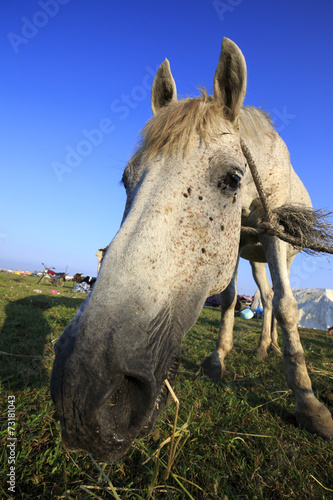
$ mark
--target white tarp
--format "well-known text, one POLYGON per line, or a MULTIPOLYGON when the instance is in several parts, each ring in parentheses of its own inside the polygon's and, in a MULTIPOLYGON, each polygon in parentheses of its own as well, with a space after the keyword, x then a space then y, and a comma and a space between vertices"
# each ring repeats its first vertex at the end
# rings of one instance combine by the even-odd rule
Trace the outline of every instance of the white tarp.
POLYGON ((312 328, 322 330, 327 330, 327 328, 333 326, 333 290, 329 289, 310 289, 301 288, 297 289, 293 289, 293 293, 298 305, 298 326, 308 328, 312 328))
MULTIPOLYGON (((297 288, 292 290, 298 306, 298 326, 300 327, 317 329, 322 330, 327 330, 327 328, 333 326, 333 290, 329 289, 315 288, 316 289, 297 288)), ((255 310, 257 307, 262 307, 259 290, 256 291, 251 309, 255 310)))
POLYGON ((259 308, 263 308, 262 301, 261 302, 261 297, 259 289, 255 292, 251 306, 251 310, 254 311, 255 311, 259 308))

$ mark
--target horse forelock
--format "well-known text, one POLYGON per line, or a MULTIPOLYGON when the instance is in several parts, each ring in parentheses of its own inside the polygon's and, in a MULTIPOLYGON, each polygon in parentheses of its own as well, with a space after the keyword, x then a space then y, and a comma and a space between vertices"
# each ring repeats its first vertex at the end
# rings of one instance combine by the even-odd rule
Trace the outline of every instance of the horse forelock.
MULTIPOLYGON (((143 156, 149 160, 159 155, 163 156, 176 155, 186 155, 194 138, 198 136, 205 142, 210 138, 225 134, 235 133, 233 126, 224 116, 228 116, 221 107, 205 90, 201 90, 202 95, 194 98, 185 98, 179 101, 171 103, 159 110, 157 114, 150 119, 144 127, 140 135, 140 140, 132 161, 143 156)), ((240 134, 243 139, 261 139, 265 133, 273 132, 272 123, 267 113, 252 107, 246 107, 241 110, 239 117, 239 124, 240 134)))
POLYGON ((224 119, 219 105, 207 95, 205 91, 202 91, 202 95, 195 98, 186 98, 176 102, 171 103, 159 110, 159 112, 147 122, 141 133, 141 139, 139 144, 138 153, 146 156, 150 159, 158 155, 166 156, 173 155, 182 155, 187 153, 195 136, 199 136, 204 142, 210 137, 225 133, 232 133, 232 127, 224 119))

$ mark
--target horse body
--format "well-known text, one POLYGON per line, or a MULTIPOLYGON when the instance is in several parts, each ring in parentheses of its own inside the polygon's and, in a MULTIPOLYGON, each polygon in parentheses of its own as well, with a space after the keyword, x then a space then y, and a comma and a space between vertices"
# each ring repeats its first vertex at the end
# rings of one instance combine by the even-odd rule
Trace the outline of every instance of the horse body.
MULTIPOLYGON (((277 208, 287 204, 293 204, 311 208, 312 204, 308 193, 302 182, 290 164, 289 152, 281 138, 273 128, 267 131, 266 126, 257 124, 251 135, 246 137, 248 147, 259 155, 256 162, 262 183, 271 209, 277 208), (266 129, 264 141, 259 134, 266 129), (261 146, 259 150, 257 142, 261 140, 261 146)), ((272 348, 273 352, 280 353, 277 338, 277 326, 273 311, 272 302, 274 294, 267 277, 266 266, 267 260, 264 248, 259 238, 248 237, 246 233, 241 236, 239 252, 239 256, 250 261, 253 277, 260 291, 265 312, 260 340, 256 352, 258 358, 262 359, 266 357, 268 348, 272 348)), ((224 370, 224 359, 233 346, 234 307, 237 294, 236 283, 237 279, 238 265, 236 265, 235 273, 229 287, 221 293, 221 318, 219 334, 215 351, 205 359, 202 365, 202 373, 216 379, 222 378, 224 370)), ((252 177, 248 175, 243 194, 242 219, 242 227, 259 225, 262 221, 263 214, 260 199, 252 177)), ((286 255, 288 272, 294 258, 299 250, 293 246, 286 244, 286 255)), ((249 113, 258 113, 258 111, 248 108, 242 111, 249 113)), ((270 121, 263 113, 261 119, 270 121)))
POLYGON ((141 144, 126 168, 123 178, 127 194, 127 199, 122 225, 107 250, 94 289, 63 333, 55 347, 56 354, 51 381, 51 394, 61 421, 63 442, 70 449, 86 449, 105 461, 120 458, 136 437, 147 434, 165 405, 167 397, 166 378, 172 383, 180 360, 180 343, 185 334, 198 318, 206 297, 225 289, 226 296, 234 286, 239 249, 245 254, 259 248, 263 258, 267 259, 274 284, 274 312, 283 330, 287 379, 294 392, 297 402, 296 411, 299 422, 308 429, 326 436, 333 435, 332 419, 329 412, 313 395, 297 330, 294 303, 288 280, 287 259, 290 246, 274 237, 266 235, 241 241, 241 221, 252 225, 260 221, 260 204, 241 145, 241 135, 250 149, 268 191, 269 201, 273 208, 291 200, 291 189, 298 185, 300 190, 296 201, 308 203, 308 199, 290 165, 287 149, 262 112, 242 107, 246 89, 246 67, 244 57, 236 45, 225 38, 214 80, 214 96, 177 101, 175 84, 167 60, 162 64, 154 80, 152 91, 152 107, 154 116, 143 129, 141 144))
MULTIPOLYGON (((270 162, 259 172, 269 204, 272 209, 288 204, 311 208, 312 204, 308 192, 299 177, 291 166, 289 153, 285 144, 274 129, 272 140, 280 149, 274 156, 273 164, 270 162), (278 160, 279 164, 274 163, 278 160)), ((254 240, 242 234, 240 245, 240 257, 250 261, 253 277, 260 291, 264 310, 264 316, 261 334, 256 354, 259 359, 264 359, 270 347, 274 353, 281 353, 278 343, 277 322, 273 312, 272 302, 274 294, 267 277, 266 266, 267 260, 264 248, 259 239, 254 240)), ((256 224, 260 224, 262 214, 256 188, 251 176, 246 194, 243 198, 242 225, 244 227, 253 225, 253 220, 256 220, 256 224)), ((232 338, 233 317, 231 311, 228 311, 229 302, 226 291, 225 299, 222 298, 222 314, 230 315, 230 321, 221 321, 221 325, 229 325, 229 331, 224 331, 221 327, 217 344, 217 352, 223 343, 222 338, 232 338)), ((292 263, 299 249, 291 245, 286 244, 286 255, 288 275, 292 263)), ((223 372, 223 360, 227 353, 222 347, 220 351, 221 367, 221 376, 223 372)), ((272 152, 275 147, 272 143, 272 152)), ((258 168, 264 164, 259 163, 258 168)), ((233 344, 229 342, 228 347, 233 344)), ((210 375, 215 377, 216 373, 210 375)))

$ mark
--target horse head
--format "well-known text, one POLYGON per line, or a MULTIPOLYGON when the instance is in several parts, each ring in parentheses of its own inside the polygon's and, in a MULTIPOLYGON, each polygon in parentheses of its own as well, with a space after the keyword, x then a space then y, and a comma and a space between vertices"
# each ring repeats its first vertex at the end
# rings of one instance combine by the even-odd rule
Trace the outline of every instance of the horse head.
POLYGON ((71 450, 84 449, 105 460, 116 460, 126 451, 136 437, 147 435, 167 401, 166 378, 172 383, 180 360, 182 338, 197 319, 207 296, 220 292, 227 286, 233 274, 238 254, 241 227, 242 185, 246 170, 246 162, 241 150, 238 119, 246 91, 246 67, 244 58, 236 44, 224 38, 214 81, 214 95, 177 101, 176 86, 167 60, 160 66, 153 83, 151 100, 153 116, 143 129, 139 146, 126 167, 122 178, 128 195, 121 227, 108 248, 94 289, 63 333, 55 347, 56 354, 51 381, 51 392, 62 426, 62 436, 65 446, 71 450))

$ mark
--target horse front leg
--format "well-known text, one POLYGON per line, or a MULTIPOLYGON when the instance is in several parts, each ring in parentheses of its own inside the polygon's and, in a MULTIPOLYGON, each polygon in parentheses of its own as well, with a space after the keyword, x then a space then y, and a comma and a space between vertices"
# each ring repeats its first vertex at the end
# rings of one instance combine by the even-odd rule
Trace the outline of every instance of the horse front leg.
POLYGON ((237 300, 237 291, 236 286, 238 270, 239 258, 238 258, 234 273, 231 281, 226 289, 220 294, 221 300, 221 317, 218 337, 216 344, 216 348, 213 353, 206 357, 201 366, 200 371, 201 375, 206 375, 213 379, 221 379, 225 370, 224 360, 226 356, 231 350, 233 346, 233 337, 234 315, 235 307, 237 300))
POLYGON ((255 351, 256 355, 259 359, 266 359, 268 349, 271 348, 274 353, 281 353, 277 340, 277 334, 276 321, 273 312, 272 299, 273 301, 273 291, 267 276, 266 263, 250 261, 253 277, 259 289, 263 306, 264 314, 261 333, 259 343, 255 351))
POLYGON ((274 237, 264 236, 261 241, 264 247, 272 278, 274 291, 273 304, 273 310, 283 334, 283 354, 287 383, 294 393, 296 400, 295 414, 298 424, 310 432, 316 433, 325 438, 333 438, 333 419, 328 409, 318 401, 313 392, 310 378, 307 369, 297 326, 297 304, 292 292, 289 281, 287 250, 287 244, 274 237))

